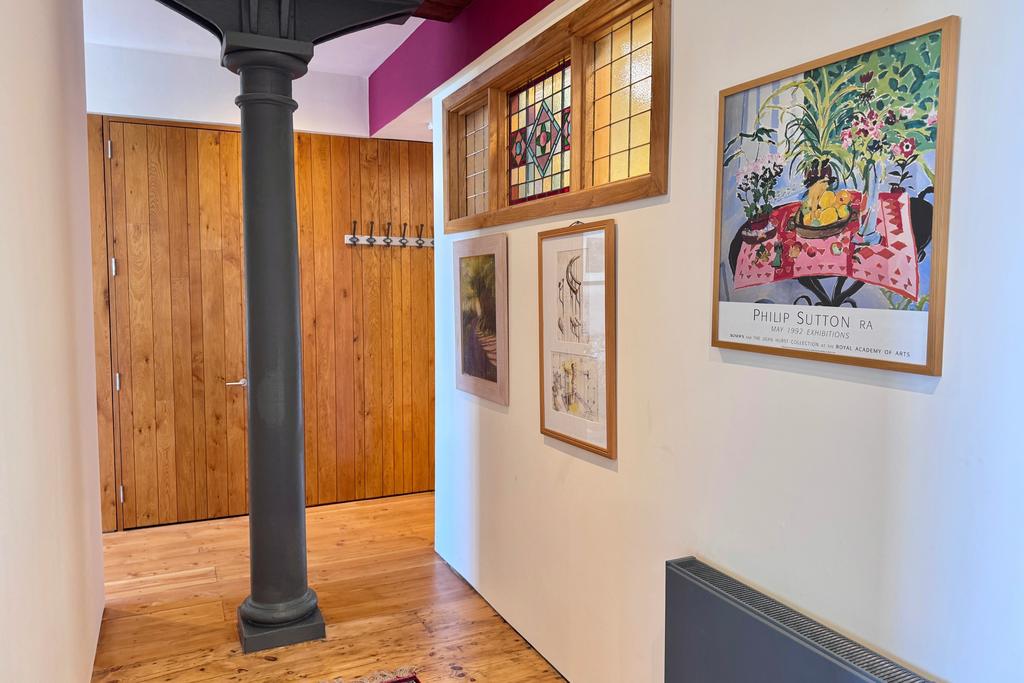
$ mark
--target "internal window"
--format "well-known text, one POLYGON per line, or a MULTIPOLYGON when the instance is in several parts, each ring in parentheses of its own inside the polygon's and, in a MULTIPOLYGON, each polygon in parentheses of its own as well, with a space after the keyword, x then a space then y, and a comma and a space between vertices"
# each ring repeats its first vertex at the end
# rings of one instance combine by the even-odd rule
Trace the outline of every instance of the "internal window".
POLYGON ((566 192, 570 189, 571 105, 571 62, 567 59, 510 93, 508 102, 509 200, 511 205, 566 192))
POLYGON ((668 186, 668 164, 671 0, 589 0, 445 98, 446 232, 460 232, 541 217, 572 214, 582 210, 666 194, 668 186))
POLYGON ((462 212, 466 217, 488 210, 488 110, 486 104, 464 115, 463 120, 465 153, 464 158, 465 198, 462 212))
POLYGON ((650 170, 650 161, 653 46, 652 39, 653 7, 649 6, 617 22, 608 33, 595 41, 593 47, 593 109, 594 121, 593 144, 593 184, 598 185, 648 174, 650 170))

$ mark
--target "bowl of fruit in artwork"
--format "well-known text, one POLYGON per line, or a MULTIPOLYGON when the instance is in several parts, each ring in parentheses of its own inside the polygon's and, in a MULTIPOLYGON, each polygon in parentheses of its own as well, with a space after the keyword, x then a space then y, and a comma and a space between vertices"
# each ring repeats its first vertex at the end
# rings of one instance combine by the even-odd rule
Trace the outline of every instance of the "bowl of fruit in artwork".
POLYGON ((831 191, 827 179, 822 179, 809 188, 807 196, 800 209, 792 218, 792 226, 800 237, 807 239, 821 239, 833 237, 839 234, 857 216, 857 208, 852 204, 854 197, 849 190, 831 191))

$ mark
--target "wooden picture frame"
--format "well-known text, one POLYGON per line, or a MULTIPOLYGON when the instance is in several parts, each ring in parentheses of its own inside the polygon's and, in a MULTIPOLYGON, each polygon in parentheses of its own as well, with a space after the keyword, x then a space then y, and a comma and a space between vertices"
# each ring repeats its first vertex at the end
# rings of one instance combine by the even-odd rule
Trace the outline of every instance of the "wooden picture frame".
POLYGON ((506 407, 509 401, 508 340, 508 278, 507 235, 497 234, 453 242, 453 260, 455 292, 456 346, 456 388, 506 407))
POLYGON ((717 184, 712 346, 936 376, 941 374, 953 136, 960 19, 952 16, 726 89, 720 92, 718 153, 715 164, 717 184), (793 112, 828 112, 803 123, 793 112))
POLYGON ((538 272, 540 431, 545 435, 610 459, 616 459, 616 226, 612 219, 541 232, 538 236, 538 272))

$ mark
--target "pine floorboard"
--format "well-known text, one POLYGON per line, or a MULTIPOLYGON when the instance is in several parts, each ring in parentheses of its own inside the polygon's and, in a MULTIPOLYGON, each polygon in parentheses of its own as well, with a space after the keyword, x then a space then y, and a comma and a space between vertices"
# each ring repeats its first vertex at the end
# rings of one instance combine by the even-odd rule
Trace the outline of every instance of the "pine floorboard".
POLYGON ((318 507, 307 510, 310 583, 317 591, 327 626, 327 640, 245 655, 236 640, 235 609, 248 592, 248 517, 239 517, 108 534, 105 538, 106 604, 92 680, 110 683, 133 681, 351 681, 380 672, 413 668, 422 682, 447 681, 539 682, 564 680, 481 597, 433 552, 433 494, 427 493, 318 507))

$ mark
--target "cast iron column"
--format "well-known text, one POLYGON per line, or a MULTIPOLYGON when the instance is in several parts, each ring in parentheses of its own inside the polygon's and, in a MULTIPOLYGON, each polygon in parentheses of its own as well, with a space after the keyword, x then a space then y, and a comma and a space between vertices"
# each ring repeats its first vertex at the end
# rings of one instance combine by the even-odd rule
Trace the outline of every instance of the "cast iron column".
POLYGON ((241 93, 236 102, 241 109, 246 297, 247 301, 248 435, 251 572, 251 594, 238 609, 239 631, 244 650, 249 651, 325 637, 325 626, 317 605, 317 597, 307 582, 299 273, 294 173, 293 114, 298 105, 292 98, 292 80, 306 73, 306 63, 291 55, 263 50, 242 50, 225 54, 224 65, 240 75, 241 93))
POLYGON ((249 652, 326 637, 316 595, 307 582, 300 309, 294 167, 292 80, 305 74, 317 43, 385 22, 403 23, 424 0, 158 0, 214 34, 222 44, 222 64, 240 76, 241 93, 236 101, 241 110, 247 323, 249 490, 251 567, 251 593, 238 609, 239 634, 244 651, 249 652))

